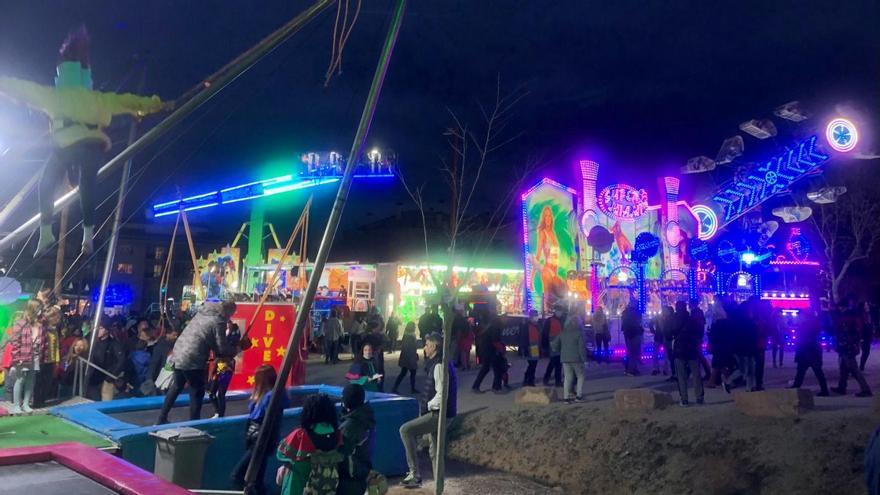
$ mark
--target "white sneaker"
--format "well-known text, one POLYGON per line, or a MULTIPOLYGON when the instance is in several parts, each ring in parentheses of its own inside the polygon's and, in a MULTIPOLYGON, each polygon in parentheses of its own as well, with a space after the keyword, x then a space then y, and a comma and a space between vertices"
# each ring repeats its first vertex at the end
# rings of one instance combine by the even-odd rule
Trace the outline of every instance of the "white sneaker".
POLYGON ((51 225, 41 225, 39 231, 39 237, 37 249, 34 254, 34 258, 38 258, 44 254, 55 244, 56 240, 51 225))
POLYGON ((8 411, 9 414, 13 415, 22 414, 22 408, 16 405, 13 405, 8 411))
POLYGON ((82 254, 87 255, 92 254, 93 248, 94 226, 83 226, 83 238, 81 248, 82 254))
POLYGON ((26 403, 25 403, 21 406, 21 410, 25 413, 32 413, 33 411, 33 409, 26 403))
POLYGON ((417 476, 413 473, 409 472, 402 482, 401 484, 406 488, 415 488, 420 487, 422 482, 421 478, 417 476))
POLYGON ((218 419, 220 417, 219 414, 215 413, 211 418, 212 419, 218 419))

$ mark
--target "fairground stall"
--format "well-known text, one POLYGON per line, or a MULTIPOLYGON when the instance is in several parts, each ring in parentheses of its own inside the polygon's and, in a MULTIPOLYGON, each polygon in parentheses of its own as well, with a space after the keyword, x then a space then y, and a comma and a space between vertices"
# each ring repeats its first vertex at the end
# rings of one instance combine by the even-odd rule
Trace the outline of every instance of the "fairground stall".
POLYGON ((786 136, 779 136, 772 119, 754 119, 739 126, 757 151, 745 156, 745 139, 739 135, 725 140, 717 158, 695 157, 680 169, 684 177, 664 176, 645 183, 622 183, 600 179, 600 163, 587 159, 577 161, 578 189, 545 177, 522 194, 523 263, 525 270, 525 308, 548 313, 560 305, 582 304, 589 315, 601 307, 611 318, 613 329, 616 317, 632 302, 647 318, 678 301, 699 301, 710 318, 709 306, 723 298, 741 301, 756 296, 768 300, 789 319, 796 318, 797 312, 810 306, 821 292, 819 261, 811 247, 815 234, 807 220, 813 211, 808 205, 834 202, 846 189, 818 181, 824 167, 858 149, 859 131, 853 119, 837 117, 818 123, 808 119, 795 101, 776 109, 774 115, 790 129, 786 136), (681 198, 682 181, 691 181, 686 189, 694 193, 681 198))

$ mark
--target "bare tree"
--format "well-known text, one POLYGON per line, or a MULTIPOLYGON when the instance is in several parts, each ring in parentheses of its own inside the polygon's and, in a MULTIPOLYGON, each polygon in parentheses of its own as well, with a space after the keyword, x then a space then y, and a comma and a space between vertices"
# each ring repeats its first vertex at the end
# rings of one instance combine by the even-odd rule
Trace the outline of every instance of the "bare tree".
POLYGON ((510 224, 509 214, 526 179, 539 163, 537 158, 531 157, 504 177, 493 177, 493 190, 503 191, 494 208, 487 212, 473 213, 475 198, 483 193, 484 179, 498 151, 518 138, 520 133, 508 131, 509 117, 516 104, 528 94, 521 86, 508 93, 503 92, 499 78, 496 88, 494 101, 488 106, 477 104, 482 118, 479 126, 473 128, 450 109, 451 126, 445 133, 450 151, 451 159, 441 158, 439 169, 449 188, 450 195, 449 214, 450 221, 446 238, 448 242, 444 255, 446 263, 445 272, 431 270, 429 237, 425 214, 425 184, 414 186, 409 183, 402 172, 398 175, 405 189, 421 215, 425 248, 425 265, 438 294, 444 322, 444 344, 442 353, 443 385, 435 465, 435 493, 442 494, 444 483, 444 463, 446 448, 446 398, 448 394, 448 369, 452 347, 451 328, 460 288, 454 285, 453 270, 457 263, 465 259, 462 255, 467 251, 468 274, 473 269, 474 263, 485 258, 498 234, 510 224))
POLYGON ((877 180, 867 173, 849 170, 847 174, 848 182, 848 193, 840 197, 837 202, 821 205, 813 205, 814 212, 811 218, 814 226, 822 241, 827 269, 830 279, 832 301, 836 303, 840 301, 840 287, 853 265, 869 258, 880 240, 880 202, 876 200, 877 180))

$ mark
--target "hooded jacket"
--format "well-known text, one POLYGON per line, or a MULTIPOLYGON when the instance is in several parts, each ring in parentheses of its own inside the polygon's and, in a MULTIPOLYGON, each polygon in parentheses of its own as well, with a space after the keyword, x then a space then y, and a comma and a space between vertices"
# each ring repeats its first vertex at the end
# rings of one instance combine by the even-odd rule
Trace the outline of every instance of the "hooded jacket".
POLYGON ((342 435, 342 446, 340 450, 345 459, 339 464, 340 478, 350 478, 360 480, 366 480, 372 467, 371 457, 375 440, 375 430, 376 422, 373 410, 369 403, 365 403, 355 409, 343 415, 340 428, 342 435))
POLYGON ((586 363, 586 351, 583 334, 583 322, 580 317, 571 314, 566 320, 561 333, 557 337, 551 341, 551 353, 558 353, 561 362, 566 363, 586 363))
POLYGON ((211 350, 217 355, 224 355, 235 354, 235 349, 226 341, 226 319, 222 313, 222 305, 218 303, 205 303, 199 309, 197 313, 185 328, 178 338, 168 362, 173 364, 175 370, 196 370, 207 369, 207 362, 211 350))

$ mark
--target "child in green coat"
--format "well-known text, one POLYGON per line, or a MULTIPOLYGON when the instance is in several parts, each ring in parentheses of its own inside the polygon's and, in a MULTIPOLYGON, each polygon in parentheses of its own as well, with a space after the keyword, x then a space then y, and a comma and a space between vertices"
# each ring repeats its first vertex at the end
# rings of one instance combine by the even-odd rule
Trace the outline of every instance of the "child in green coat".
POLYGON ((343 456, 337 451, 341 444, 341 437, 334 403, 326 394, 319 394, 308 398, 303 408, 299 427, 295 429, 280 443, 276 456, 282 464, 277 473, 276 480, 282 487, 282 495, 330 495, 335 494, 339 479, 337 464, 343 460, 343 456))

